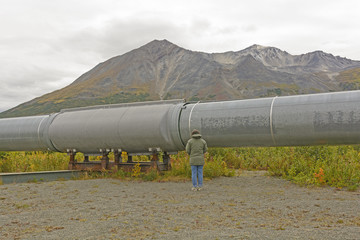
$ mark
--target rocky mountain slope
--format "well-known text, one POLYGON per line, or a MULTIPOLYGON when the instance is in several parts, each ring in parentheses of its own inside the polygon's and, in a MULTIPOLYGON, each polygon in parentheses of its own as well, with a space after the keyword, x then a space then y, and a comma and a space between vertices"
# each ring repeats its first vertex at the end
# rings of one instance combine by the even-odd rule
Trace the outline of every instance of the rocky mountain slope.
POLYGON ((300 55, 292 55, 277 48, 254 45, 238 52, 212 53, 196 52, 184 49, 166 40, 156 40, 122 55, 114 57, 98 65, 78 78, 71 84, 64 88, 37 98, 0 114, 0 117, 5 117, 27 115, 33 115, 56 112, 63 108, 101 104, 164 99, 184 98, 188 100, 218 100, 239 99, 272 96, 347 90, 359 88, 359 81, 351 77, 351 72, 360 72, 360 61, 355 61, 318 51, 300 55))

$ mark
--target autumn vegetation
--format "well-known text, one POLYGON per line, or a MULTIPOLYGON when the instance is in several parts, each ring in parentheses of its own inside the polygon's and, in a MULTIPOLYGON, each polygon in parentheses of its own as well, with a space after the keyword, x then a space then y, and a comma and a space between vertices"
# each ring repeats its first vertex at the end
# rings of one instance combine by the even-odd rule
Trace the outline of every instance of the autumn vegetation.
MULTIPOLYGON (((244 170, 267 170, 269 175, 281 177, 301 185, 306 185, 329 186, 339 188, 346 188, 350 190, 356 190, 360 185, 360 145, 345 145, 343 146, 322 146, 300 147, 258 147, 236 148, 211 148, 206 156, 206 163, 204 167, 204 176, 208 179, 221 176, 231 177, 244 170)), ((69 160, 67 155, 62 153, 48 152, 0 152, 0 172, 27 172, 36 171, 59 170, 67 169, 69 160)), ((146 172, 141 172, 139 168, 135 166, 131 172, 126 172, 122 170, 101 172, 87 173, 84 178, 112 177, 126 179, 137 179, 147 181, 156 181, 185 180, 190 179, 191 173, 187 154, 180 151, 177 155, 173 155, 171 160, 172 169, 166 172, 160 173, 153 168, 146 172)), ((143 161, 147 159, 143 157, 134 157, 134 161, 143 161)), ((84 156, 77 154, 77 160, 81 162, 84 156)), ((90 160, 100 160, 94 157, 90 160)))

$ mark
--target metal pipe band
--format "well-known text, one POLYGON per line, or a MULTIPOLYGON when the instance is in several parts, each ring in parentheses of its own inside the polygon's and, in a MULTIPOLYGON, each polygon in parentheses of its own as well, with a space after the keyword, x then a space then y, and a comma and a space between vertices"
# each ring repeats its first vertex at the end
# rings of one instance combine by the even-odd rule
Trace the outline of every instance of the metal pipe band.
POLYGON ((276 142, 274 137, 273 124, 273 108, 275 100, 277 97, 278 96, 274 97, 271 103, 270 111, 270 115, 269 117, 270 119, 269 123, 270 127, 270 131, 271 135, 274 145, 276 145, 276 142))

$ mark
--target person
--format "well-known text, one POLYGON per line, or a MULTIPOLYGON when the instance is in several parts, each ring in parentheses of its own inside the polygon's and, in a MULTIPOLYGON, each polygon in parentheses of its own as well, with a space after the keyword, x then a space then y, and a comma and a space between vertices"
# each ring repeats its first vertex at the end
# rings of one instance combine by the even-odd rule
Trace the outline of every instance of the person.
POLYGON ((186 152, 189 154, 190 158, 190 162, 192 174, 192 183, 193 185, 192 190, 195 191, 199 191, 202 189, 203 185, 203 166, 205 163, 204 155, 207 151, 208 150, 206 141, 203 139, 199 131, 195 129, 191 132, 191 137, 188 141, 186 145, 186 152))

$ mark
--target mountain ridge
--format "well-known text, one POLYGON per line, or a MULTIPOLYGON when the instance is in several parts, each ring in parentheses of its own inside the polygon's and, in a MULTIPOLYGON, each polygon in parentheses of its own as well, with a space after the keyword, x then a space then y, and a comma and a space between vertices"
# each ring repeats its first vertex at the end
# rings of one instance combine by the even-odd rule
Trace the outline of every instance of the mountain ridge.
POLYGON ((223 53, 209 53, 192 51, 178 46, 166 40, 155 40, 119 56, 118 55, 98 64, 93 68, 83 74, 68 86, 29 101, 7 111, 0 113, 0 117, 45 114, 58 111, 63 108, 86 106, 90 105, 152 100, 182 98, 189 100, 223 100, 240 99, 281 95, 286 95, 358 89, 358 84, 351 79, 353 69, 360 68, 360 62, 344 58, 320 51, 316 51, 299 55, 292 55, 287 52, 274 47, 261 46, 256 44, 239 51, 230 51, 223 53), (349 70, 350 74, 340 74, 349 70))

